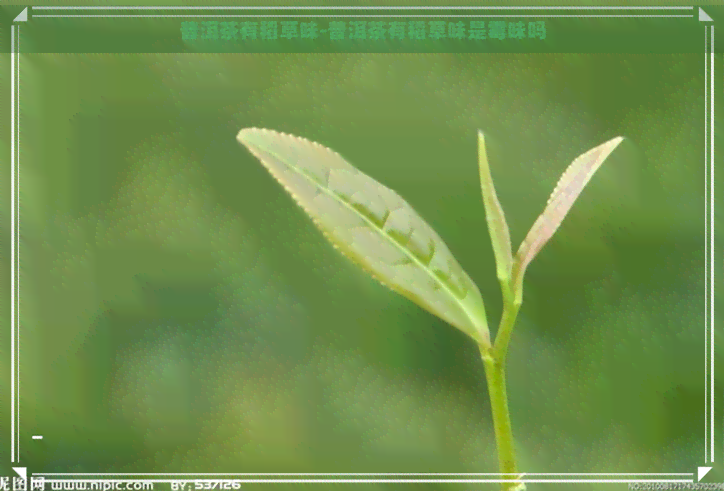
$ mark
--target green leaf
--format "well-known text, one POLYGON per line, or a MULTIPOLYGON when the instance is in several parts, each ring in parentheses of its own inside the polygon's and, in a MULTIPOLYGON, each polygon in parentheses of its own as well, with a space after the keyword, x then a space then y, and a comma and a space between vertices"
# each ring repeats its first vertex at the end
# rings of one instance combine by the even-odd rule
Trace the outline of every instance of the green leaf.
POLYGON ((549 199, 545 209, 535 222, 522 243, 518 251, 513 269, 513 279, 516 303, 520 304, 522 300, 522 283, 525 270, 532 260, 555 232, 578 197, 595 172, 621 142, 623 138, 619 136, 600 145, 586 152, 575 159, 561 177, 549 199))
POLYGON ((487 223, 496 260, 497 276, 504 290, 509 290, 509 283, 512 265, 512 249, 509 231, 502 207, 497 197, 489 167, 487 156, 484 134, 478 130, 478 149, 480 178, 487 223))
POLYGON ((470 336, 480 344, 489 347, 490 342, 483 301, 477 287, 463 270, 439 236, 398 194, 357 170, 337 153, 319 144, 302 138, 265 129, 248 128, 240 131, 236 138, 250 150, 311 217, 316 225, 333 245, 382 283, 470 336))

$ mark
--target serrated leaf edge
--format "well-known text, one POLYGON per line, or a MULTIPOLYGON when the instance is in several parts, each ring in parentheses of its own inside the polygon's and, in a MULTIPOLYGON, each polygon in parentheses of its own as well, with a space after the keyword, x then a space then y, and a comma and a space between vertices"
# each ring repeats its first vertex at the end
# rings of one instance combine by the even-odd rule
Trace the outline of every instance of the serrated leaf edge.
POLYGON ((560 226, 570 210, 594 174, 619 145, 623 141, 623 137, 618 136, 592 148, 575 158, 562 174, 547 201, 543 211, 536 220, 523 241, 522 241, 515 258, 513 268, 513 286, 515 293, 515 300, 518 305, 522 302, 523 277, 528 266, 542 248, 552 237, 560 226), (580 171, 585 171, 585 176, 578 192, 568 205, 561 218, 555 226, 551 226, 548 213, 552 204, 562 196, 564 181, 572 182, 572 177, 580 171), (601 151, 601 147, 606 147, 593 164, 585 168, 581 168, 585 162, 585 158, 597 150, 601 151), (547 225, 550 227, 550 232, 543 235, 538 231, 547 225))
MULTIPOLYGON (((387 236, 394 245, 421 268, 455 300, 465 313, 476 330, 472 333, 462 330, 472 337, 477 343, 490 345, 489 332, 487 325, 487 319, 482 318, 470 311, 462 301, 424 265, 412 254, 387 235, 374 223, 347 203, 340 199, 333 193, 313 180, 294 166, 289 166, 295 171, 336 201, 342 204, 352 212, 363 219, 372 229, 377 230, 387 236)), ((310 211, 303 204, 296 195, 264 161, 256 152, 242 141, 241 137, 244 132, 258 131, 278 135, 282 135, 296 140, 300 140, 335 155, 346 162, 348 162, 342 155, 326 146, 303 137, 278 131, 254 127, 242 129, 236 137, 262 164, 312 221, 315 226, 330 244, 351 262, 358 264, 359 260, 348 253, 336 243, 336 239, 329 235, 310 211)), ((383 280, 365 267, 365 272, 382 285, 406 298, 408 293, 399 289, 394 285, 383 280)), ((274 151, 269 152, 279 157, 274 151)), ((376 180, 374 181, 380 185, 385 186, 376 180)))

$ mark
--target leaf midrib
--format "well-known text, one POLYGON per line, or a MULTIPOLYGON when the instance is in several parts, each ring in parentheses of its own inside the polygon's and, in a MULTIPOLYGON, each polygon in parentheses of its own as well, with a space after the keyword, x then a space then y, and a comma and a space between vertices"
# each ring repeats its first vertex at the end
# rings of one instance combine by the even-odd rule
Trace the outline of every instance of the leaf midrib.
MULTIPOLYGON (((385 221, 381 227, 377 227, 376 224, 358 211, 348 203, 340 198, 334 193, 326 187, 321 186, 317 181, 308 176, 306 172, 296 166, 285 164, 314 185, 323 192, 345 206, 346 208, 362 218, 372 229, 376 230, 420 267, 437 283, 443 287, 446 292, 459 306, 466 314, 477 334, 479 334, 475 315, 471 315, 465 304, 442 282, 434 274, 434 273, 409 251, 403 247, 388 234, 383 230, 385 221)), ((282 162, 286 161, 280 155, 272 150, 267 150, 282 162)), ((404 199, 400 197, 406 204, 412 208, 404 199)), ((470 280, 473 286, 478 287, 470 280)), ((324 146, 325 151, 330 151, 324 146)), ((329 168, 330 174, 333 169, 329 168)), ((337 154, 343 161, 343 158, 337 154)), ((328 176, 327 182, 331 176, 328 176)), ((393 210, 389 210, 391 214, 393 210)), ((378 281, 382 282, 379 278, 378 281)))

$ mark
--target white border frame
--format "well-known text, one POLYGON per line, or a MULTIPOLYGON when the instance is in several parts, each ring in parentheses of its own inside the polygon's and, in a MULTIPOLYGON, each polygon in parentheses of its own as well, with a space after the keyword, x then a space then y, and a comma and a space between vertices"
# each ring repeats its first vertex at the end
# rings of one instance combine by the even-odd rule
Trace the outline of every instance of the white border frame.
MULTIPOLYGON (((658 7, 652 6, 612 7, 589 6, 573 7, 515 6, 507 7, 399 6, 322 7, 318 6, 216 7, 191 6, 187 7, 117 6, 36 6, 32 11, 48 11, 60 13, 32 14, 35 18, 146 17, 361 17, 429 17, 425 15, 388 14, 382 15, 233 15, 222 13, 215 15, 177 14, 104 14, 110 11, 164 11, 195 10, 216 11, 278 10, 289 11, 338 10, 459 11, 535 10, 570 11, 642 11, 648 13, 606 14, 578 14, 574 13, 521 15, 498 14, 442 15, 436 12, 435 17, 517 17, 552 18, 556 17, 695 18, 697 11, 695 7, 667 6, 658 7), (95 13, 68 14, 69 11, 99 11, 95 13)), ((114 476, 113 481, 131 483, 140 481, 172 484, 172 489, 184 489, 186 483, 192 483, 200 479, 231 480, 242 483, 500 483, 504 474, 494 473, 427 474, 423 473, 298 473, 248 473, 230 474, 208 473, 35 473, 34 478, 52 482, 79 481, 94 482, 114 476), (438 476, 434 478, 392 478, 392 476, 438 476), (441 476, 470 476, 462 479, 440 479, 441 476), (189 475, 192 479, 172 479, 189 475)), ((27 8, 11 26, 11 271, 11 463, 17 465, 20 461, 20 303, 20 252, 19 248, 20 226, 19 188, 20 184, 20 33, 22 22, 27 20, 27 8)), ((704 462, 709 465, 714 463, 715 443, 714 400, 714 171, 714 24, 705 26, 705 228, 705 380, 706 391, 704 462)), ((522 482, 530 483, 693 483, 693 473, 520 473, 522 482)), ((711 18, 699 7, 699 21, 711 22, 711 18)), ((697 480, 701 479, 712 467, 700 467, 697 480)), ((26 468, 15 467, 21 477, 26 478, 26 468)))

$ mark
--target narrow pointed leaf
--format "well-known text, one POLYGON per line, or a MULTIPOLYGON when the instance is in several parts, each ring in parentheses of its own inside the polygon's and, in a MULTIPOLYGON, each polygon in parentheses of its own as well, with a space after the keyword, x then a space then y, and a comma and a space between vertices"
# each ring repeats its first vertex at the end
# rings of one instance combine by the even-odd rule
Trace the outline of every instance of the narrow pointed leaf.
POLYGON ((497 197, 488 162, 484 134, 478 130, 478 151, 480 180, 488 227, 496 261, 497 275, 500 281, 507 287, 511 275, 512 259, 512 249, 509 230, 502 207, 497 197))
POLYGON ((517 303, 522 302, 522 283, 525 270, 532 260, 555 232, 584 188, 598 168, 622 141, 623 137, 616 137, 586 152, 575 159, 563 174, 550 197, 545 209, 535 222, 518 250, 513 271, 513 280, 517 303))
POLYGON ((292 196, 334 246, 385 285, 472 337, 477 342, 486 346, 490 343, 483 302, 478 289, 458 263, 440 237, 398 194, 357 170, 337 153, 317 143, 295 136, 264 129, 248 128, 240 131, 236 138, 251 151, 292 196))

